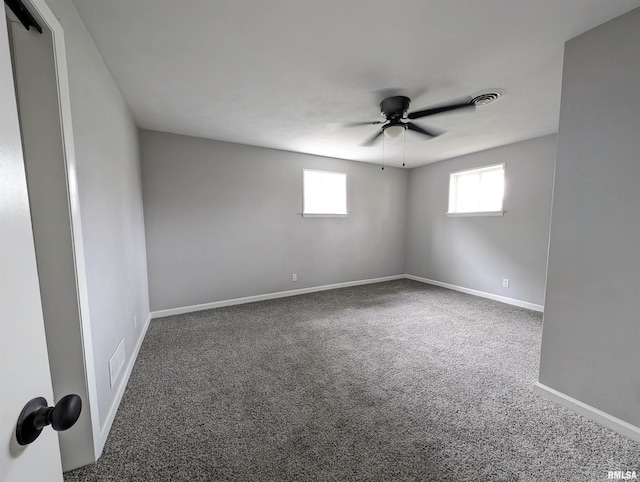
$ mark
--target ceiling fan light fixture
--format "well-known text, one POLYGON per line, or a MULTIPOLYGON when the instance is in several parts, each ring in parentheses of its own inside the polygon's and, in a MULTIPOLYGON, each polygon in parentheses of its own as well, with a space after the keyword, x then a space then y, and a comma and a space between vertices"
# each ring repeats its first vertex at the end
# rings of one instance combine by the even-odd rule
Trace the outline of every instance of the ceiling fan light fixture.
POLYGON ((394 125, 387 127, 384 129, 384 133, 386 137, 392 138, 396 138, 400 136, 405 130, 405 127, 400 125, 394 125))

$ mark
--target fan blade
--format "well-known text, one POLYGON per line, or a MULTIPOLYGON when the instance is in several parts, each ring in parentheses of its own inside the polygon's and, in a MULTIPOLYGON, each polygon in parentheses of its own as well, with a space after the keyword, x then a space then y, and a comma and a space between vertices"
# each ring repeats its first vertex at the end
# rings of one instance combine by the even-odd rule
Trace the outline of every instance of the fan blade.
POLYGON ((367 121, 365 122, 347 122, 337 124, 343 127, 354 127, 368 125, 378 125, 383 123, 385 121, 367 121))
POLYGON ((421 134, 426 135, 430 137, 436 137, 442 134, 442 132, 440 132, 432 130, 427 130, 413 123, 410 122, 405 124, 408 129, 421 134))
POLYGON ((329 123, 325 124, 325 128, 329 131, 334 131, 339 129, 353 127, 369 125, 378 125, 383 123, 383 121, 368 121, 366 122, 337 122, 329 123))
POLYGON ((420 118, 427 116, 460 109, 470 109, 475 108, 475 105, 471 104, 467 101, 458 103, 441 106, 423 110, 419 111, 412 112, 407 115, 407 118, 411 119, 415 119, 420 118))
POLYGON ((383 131, 381 130, 379 130, 376 134, 364 142, 363 141, 362 146, 366 146, 367 147, 372 146, 381 135, 382 135, 383 131))

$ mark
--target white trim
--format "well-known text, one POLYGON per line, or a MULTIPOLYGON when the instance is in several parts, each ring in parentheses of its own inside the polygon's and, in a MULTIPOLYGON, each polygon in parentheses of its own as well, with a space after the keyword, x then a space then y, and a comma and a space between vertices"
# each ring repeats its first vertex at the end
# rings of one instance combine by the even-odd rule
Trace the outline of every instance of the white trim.
POLYGON ((74 136, 72 125, 72 117, 68 71, 64 31, 58 19, 44 0, 29 0, 30 4, 52 33, 53 49, 57 79, 58 95, 62 132, 64 156, 67 179, 67 185, 72 236, 72 246, 75 264, 75 271, 77 288, 85 371, 85 379, 87 386, 88 403, 85 409, 89 410, 92 428, 93 448, 96 461, 102 451, 97 449, 100 424, 98 408, 97 382, 93 348, 84 249, 80 211, 74 136))
POLYGON ((476 296, 490 299, 540 312, 544 312, 544 306, 480 291, 462 287, 429 279, 407 274, 402 274, 377 278, 346 282, 271 293, 231 299, 154 311, 149 315, 154 319, 169 316, 216 308, 299 295, 328 290, 402 279, 409 279, 462 292, 476 296))
POLYGON ((508 304, 540 312, 544 312, 544 306, 516 299, 506 297, 463 287, 451 284, 411 275, 408 274, 404 276, 409 279, 462 292, 469 294, 502 302, 508 304))
POLYGON ((369 284, 402 279, 406 278, 407 275, 402 274, 392 276, 339 283, 285 291, 225 300, 189 306, 153 311, 150 316, 154 319, 169 316, 210 309, 273 299, 300 295, 315 292, 369 284))
POLYGON ((302 217, 309 218, 346 218, 348 215, 348 213, 338 214, 334 214, 306 213, 302 213, 302 217))
POLYGON ((150 313, 144 323, 133 351, 130 356, 129 361, 124 372, 120 378, 120 383, 118 384, 114 398, 104 423, 99 432, 99 437, 96 441, 96 449, 97 453, 96 460, 100 457, 109 434, 117 412, 136 361, 150 323, 152 317, 150 313))
POLYGON ((626 437, 640 443, 640 428, 613 416, 596 408, 540 383, 536 382, 534 385, 534 393, 565 407, 574 412, 617 432, 626 437))
POLYGON ((473 212, 448 212, 445 214, 449 217, 464 217, 485 216, 503 216, 505 211, 475 211, 473 212))

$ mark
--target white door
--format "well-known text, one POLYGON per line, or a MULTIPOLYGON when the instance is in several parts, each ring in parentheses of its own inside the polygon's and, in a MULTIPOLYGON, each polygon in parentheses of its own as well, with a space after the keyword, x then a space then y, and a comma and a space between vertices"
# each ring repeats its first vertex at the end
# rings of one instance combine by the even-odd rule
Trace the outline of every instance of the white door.
POLYGON ((49 427, 45 428, 38 439, 28 446, 21 446, 16 442, 15 431, 16 421, 24 405, 33 398, 43 396, 53 406, 53 398, 38 280, 18 117, 14 88, 6 21, 3 15, 0 24, 0 478, 0 482, 62 481, 62 471, 57 433, 49 427))

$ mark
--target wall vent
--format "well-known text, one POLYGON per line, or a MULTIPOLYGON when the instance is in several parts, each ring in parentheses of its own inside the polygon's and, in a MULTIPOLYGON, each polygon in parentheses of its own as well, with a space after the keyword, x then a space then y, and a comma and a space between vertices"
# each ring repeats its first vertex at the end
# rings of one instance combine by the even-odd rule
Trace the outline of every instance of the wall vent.
POLYGON ((125 348, 124 337, 118 345, 115 350, 109 361, 110 386, 113 389, 120 373, 121 372, 125 362, 125 348))

